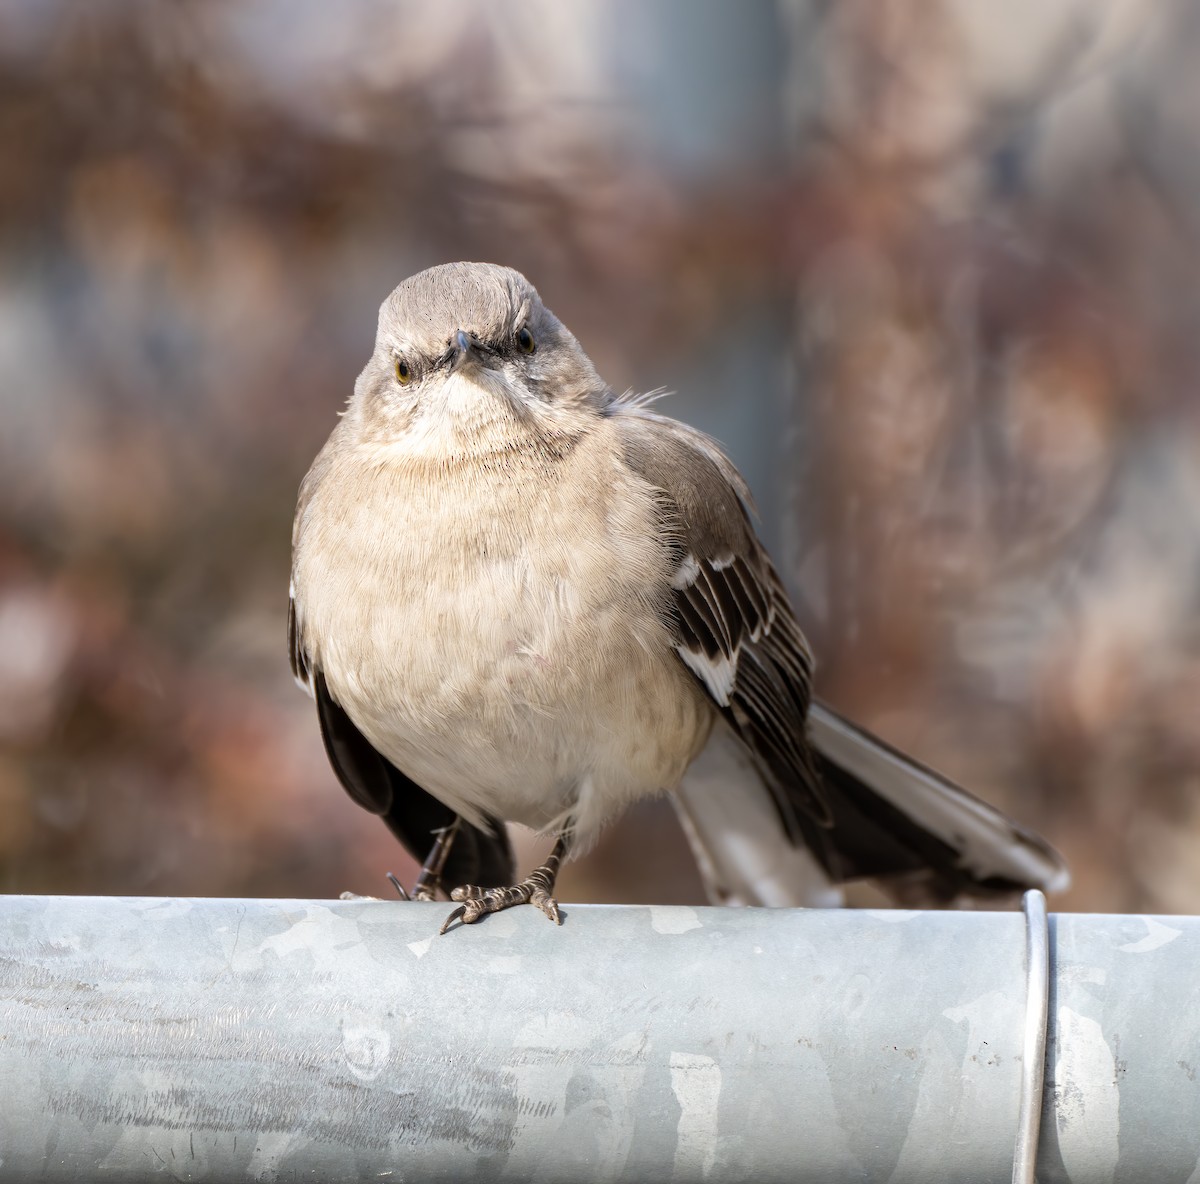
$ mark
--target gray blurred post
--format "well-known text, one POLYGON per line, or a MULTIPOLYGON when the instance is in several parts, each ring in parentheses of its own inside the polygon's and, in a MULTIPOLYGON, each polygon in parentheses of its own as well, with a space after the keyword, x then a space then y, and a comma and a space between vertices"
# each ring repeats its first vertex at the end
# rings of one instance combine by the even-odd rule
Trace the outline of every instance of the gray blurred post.
MULTIPOLYGON (((561 929, 524 909, 436 938, 445 905, 354 902, 7 897, 0 912, 0 1180, 420 1179, 424 1180, 1011 1181, 1026 1029, 1026 927, 1022 914, 571 906, 561 929)), ((1051 919, 1049 1056, 1038 1175, 1040 1181, 1186 1180, 1200 1161, 1200 1007, 1197 998, 1200 918, 1060 916, 1051 919)))

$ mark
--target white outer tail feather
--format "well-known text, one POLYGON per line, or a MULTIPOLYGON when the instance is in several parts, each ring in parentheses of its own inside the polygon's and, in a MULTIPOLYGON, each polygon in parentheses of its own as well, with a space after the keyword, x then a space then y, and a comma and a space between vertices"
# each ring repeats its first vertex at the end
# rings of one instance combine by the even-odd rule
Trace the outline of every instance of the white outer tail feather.
POLYGON ((717 721, 707 746, 690 767, 672 798, 712 903, 774 907, 838 907, 844 902, 841 891, 833 886, 807 847, 791 845, 782 827, 777 808, 746 747, 722 720, 717 721))
MULTIPOLYGON (((773 907, 839 907, 844 897, 806 847, 792 844, 783 830, 776 806, 748 750, 724 722, 718 720, 708 745, 690 768, 672 799, 713 903, 773 907)), ((929 768, 911 760, 815 701, 807 717, 813 747, 934 835, 961 852, 961 866, 980 879, 1003 878, 1051 892, 1064 891, 1071 878, 1058 855, 1035 836, 929 768)))

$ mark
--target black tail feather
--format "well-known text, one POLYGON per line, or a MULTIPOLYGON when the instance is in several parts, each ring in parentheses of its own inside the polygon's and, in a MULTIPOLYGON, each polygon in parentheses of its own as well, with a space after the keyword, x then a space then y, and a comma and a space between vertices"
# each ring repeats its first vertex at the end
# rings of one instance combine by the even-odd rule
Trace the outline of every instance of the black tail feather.
POLYGON ((834 882, 871 878, 903 884, 907 896, 918 883, 926 896, 941 903, 962 896, 993 897, 1011 895, 1032 887, 1056 892, 1069 881, 1064 861, 1046 842, 952 782, 847 721, 822 704, 813 703, 808 719, 815 763, 828 795, 834 822, 828 828, 805 824, 805 839, 834 882))

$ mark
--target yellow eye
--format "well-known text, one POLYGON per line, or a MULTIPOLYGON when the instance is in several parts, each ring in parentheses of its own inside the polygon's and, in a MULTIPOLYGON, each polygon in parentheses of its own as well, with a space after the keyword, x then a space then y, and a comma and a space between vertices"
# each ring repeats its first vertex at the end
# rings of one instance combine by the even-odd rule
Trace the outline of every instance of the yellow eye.
POLYGON ((528 355, 534 353, 536 348, 536 344, 533 336, 527 328, 523 327, 516 333, 516 341, 518 346, 522 352, 528 355))
POLYGON ((400 384, 404 385, 408 384, 412 377, 412 371, 406 360, 402 358, 396 358, 394 365, 395 377, 400 384))

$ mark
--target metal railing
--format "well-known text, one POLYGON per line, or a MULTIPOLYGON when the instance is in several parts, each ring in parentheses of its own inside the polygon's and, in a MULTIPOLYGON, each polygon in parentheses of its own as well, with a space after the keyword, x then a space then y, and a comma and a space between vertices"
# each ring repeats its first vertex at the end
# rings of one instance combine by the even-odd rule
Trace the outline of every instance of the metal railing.
POLYGON ((523 908, 437 938, 446 906, 380 902, 0 897, 0 1180, 253 1180, 1004 1181, 1038 1181, 1200 1180, 1200 918, 1052 915, 1034 897, 1023 914, 568 906, 562 928, 523 908))

